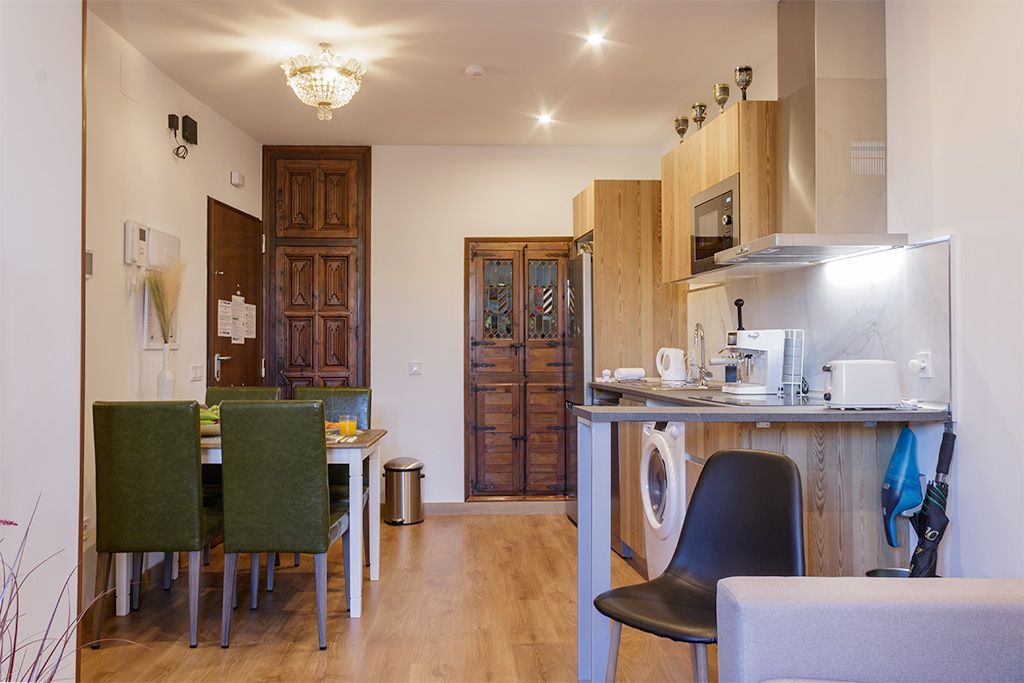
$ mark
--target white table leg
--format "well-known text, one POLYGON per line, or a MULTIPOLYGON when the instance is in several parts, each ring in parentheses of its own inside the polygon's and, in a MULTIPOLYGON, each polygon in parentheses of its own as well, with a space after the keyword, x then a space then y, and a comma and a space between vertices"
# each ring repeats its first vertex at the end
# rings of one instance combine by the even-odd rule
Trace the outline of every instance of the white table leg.
POLYGON ((611 483, 611 423, 592 423, 580 418, 578 424, 578 615, 577 628, 578 650, 578 680, 583 681, 603 681, 605 677, 610 644, 609 621, 592 606, 594 598, 611 587, 610 527, 611 483))
POLYGON ((380 447, 374 447, 369 456, 369 502, 368 506, 370 545, 369 543, 370 581, 379 581, 380 577, 381 497, 380 447))
POLYGON ((345 558, 347 573, 346 579, 351 582, 349 606, 349 618, 359 618, 361 614, 362 576, 363 565, 362 552, 363 542, 362 538, 363 528, 362 517, 363 513, 362 498, 363 482, 361 449, 346 449, 349 460, 349 483, 350 499, 349 516, 350 520, 349 533, 349 547, 350 551, 345 558))
POLYGON ((116 553, 114 558, 115 572, 115 615, 120 616, 124 616, 128 615, 130 610, 129 593, 129 565, 130 553, 116 553))

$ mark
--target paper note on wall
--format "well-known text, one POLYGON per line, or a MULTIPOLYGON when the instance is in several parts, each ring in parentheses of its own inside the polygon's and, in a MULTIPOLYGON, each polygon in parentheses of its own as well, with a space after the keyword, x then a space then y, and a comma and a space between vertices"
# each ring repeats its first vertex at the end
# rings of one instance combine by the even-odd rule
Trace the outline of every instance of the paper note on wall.
POLYGON ((230 335, 232 344, 244 344, 245 336, 245 300, 243 296, 233 295, 231 301, 231 324, 230 335))
POLYGON ((245 304, 244 329, 245 327, 244 335, 246 339, 256 339, 257 306, 253 304, 245 304))
POLYGON ((231 337, 231 315, 232 309, 230 301, 222 300, 217 300, 217 337, 231 337))

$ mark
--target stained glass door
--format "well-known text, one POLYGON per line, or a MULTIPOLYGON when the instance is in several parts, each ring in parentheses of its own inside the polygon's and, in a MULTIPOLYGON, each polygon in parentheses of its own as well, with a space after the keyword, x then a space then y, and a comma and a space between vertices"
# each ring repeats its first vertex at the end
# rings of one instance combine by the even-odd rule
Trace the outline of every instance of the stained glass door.
POLYGON ((478 251, 473 257, 472 265, 476 282, 472 294, 476 300, 471 303, 471 368, 475 371, 503 373, 522 373, 522 287, 521 282, 522 262, 520 250, 478 251))

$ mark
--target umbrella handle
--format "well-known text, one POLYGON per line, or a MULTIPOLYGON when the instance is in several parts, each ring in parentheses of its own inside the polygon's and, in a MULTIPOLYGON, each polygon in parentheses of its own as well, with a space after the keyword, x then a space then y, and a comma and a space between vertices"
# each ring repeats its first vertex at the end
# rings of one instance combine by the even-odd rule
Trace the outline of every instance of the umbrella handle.
POLYGON ((936 472, 936 481, 941 482, 945 482, 948 475, 953 454, 956 437, 955 433, 951 432, 944 432, 940 447, 936 472))

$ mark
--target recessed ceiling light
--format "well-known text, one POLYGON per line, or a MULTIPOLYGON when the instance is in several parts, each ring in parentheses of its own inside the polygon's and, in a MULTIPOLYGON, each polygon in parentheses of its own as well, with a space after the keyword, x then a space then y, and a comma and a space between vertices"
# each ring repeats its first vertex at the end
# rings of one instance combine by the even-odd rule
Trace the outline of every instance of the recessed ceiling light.
POLYGON ((603 43, 604 39, 604 35, 602 33, 594 32, 589 34, 586 40, 587 44, 593 46, 597 46, 603 43))
POLYGON ((551 113, 543 113, 537 116, 538 122, 542 125, 549 125, 553 119, 551 113))

